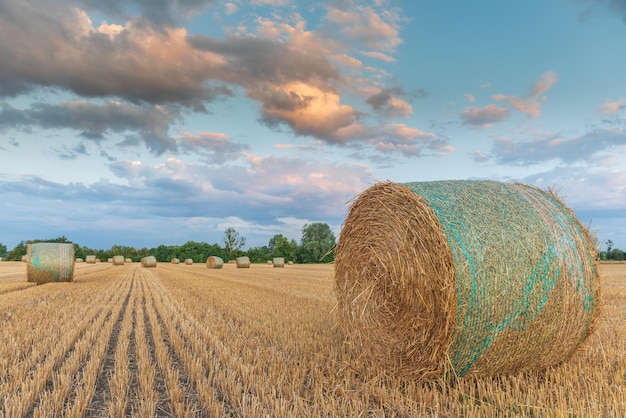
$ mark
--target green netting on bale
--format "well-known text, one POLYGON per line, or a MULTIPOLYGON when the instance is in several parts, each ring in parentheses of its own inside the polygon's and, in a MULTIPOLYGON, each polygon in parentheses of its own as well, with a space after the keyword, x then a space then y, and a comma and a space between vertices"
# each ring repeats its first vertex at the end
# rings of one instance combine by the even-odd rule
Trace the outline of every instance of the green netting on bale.
POLYGON ((28 262, 27 269, 27 281, 41 284, 51 282, 67 282, 73 280, 74 262, 74 248, 73 244, 61 243, 34 243, 27 245, 27 258, 28 262))
POLYGON ((498 371, 504 363, 509 369, 521 369, 528 365, 548 366, 568 357, 587 335, 594 319, 597 302, 597 283, 593 249, 587 233, 574 216, 555 196, 530 186, 489 181, 440 181, 403 184, 425 199, 436 215, 445 233, 454 260, 457 290, 456 328, 449 351, 452 366, 457 374, 463 375, 473 369, 498 371))

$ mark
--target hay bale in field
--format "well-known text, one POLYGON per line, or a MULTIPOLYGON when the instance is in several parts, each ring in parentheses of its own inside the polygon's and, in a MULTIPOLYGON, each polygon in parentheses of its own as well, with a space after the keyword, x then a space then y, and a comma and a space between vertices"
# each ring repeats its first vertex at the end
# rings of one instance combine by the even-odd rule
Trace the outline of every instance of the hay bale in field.
POLYGON ((113 261, 113 258, 108 258, 107 262, 108 261, 110 263, 114 262, 113 261))
POLYGON ((230 260, 229 259, 228 264, 236 264, 236 260, 232 259, 234 260, 230 260))
POLYGON ((185 265, 192 265, 193 263, 193 259, 189 258, 187 259, 185 259, 184 262, 185 265))
POLYGON ((274 257, 272 261, 273 267, 284 267, 285 265, 284 258, 282 257, 274 257))
POLYGON ((124 265, 125 261, 125 257, 123 256, 117 255, 119 256, 113 256, 112 258, 112 262, 114 266, 124 265))
POLYGON ((222 269, 223 267, 223 259, 219 257, 215 256, 209 256, 206 260, 206 264, 207 268, 212 269, 222 269))
POLYGON ((131 263, 133 262, 131 258, 125 258, 125 263, 131 263))
POLYGON ((96 256, 94 255, 87 255, 85 259, 86 263, 89 264, 95 264, 96 262, 96 256))
POLYGON ((274 263, 273 262, 272 260, 267 260, 266 264, 270 265, 274 263))
POLYGON ((84 262, 83 258, 76 258, 75 261, 76 263, 80 263, 84 262))
POLYGON ((22 255, 21 260, 22 262, 26 262, 28 261, 27 259, 27 255, 22 255))
POLYGON ((239 268, 250 268, 250 261, 249 257, 245 256, 241 256, 243 257, 237 257, 235 261, 236 261, 236 267, 239 268))
POLYGON ((335 287, 338 299, 338 315, 349 346, 363 368, 375 367, 399 375, 420 378, 446 375, 492 375, 544 369, 566 360, 589 334, 597 316, 599 285, 593 240, 571 211, 552 193, 522 184, 509 184, 490 181, 443 181, 405 184, 383 183, 372 186, 354 200, 344 224, 336 250, 335 269, 335 287))
POLYGON ((69 282, 73 280, 74 265, 75 261, 74 256, 74 246, 70 243, 34 243, 32 244, 27 244, 27 257, 28 261, 27 268, 27 281, 42 284, 52 282, 69 282))
POLYGON ((287 264, 289 265, 293 265, 294 264, 293 261, 288 261, 287 264))
POLYGON ((172 258, 170 262, 172 263, 170 264, 179 264, 180 262, 181 261, 177 258, 172 258))
POLYGON ((157 261, 155 257, 156 256, 146 256, 141 258, 141 266, 145 268, 149 268, 158 266, 157 265, 157 261))

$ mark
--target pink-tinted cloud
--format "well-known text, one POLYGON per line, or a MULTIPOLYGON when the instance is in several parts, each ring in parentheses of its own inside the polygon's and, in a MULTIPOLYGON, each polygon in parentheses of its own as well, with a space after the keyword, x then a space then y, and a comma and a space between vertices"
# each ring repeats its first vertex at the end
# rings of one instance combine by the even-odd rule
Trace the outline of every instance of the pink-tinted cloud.
POLYGON ((368 48, 374 50, 393 51, 402 41, 399 35, 398 25, 399 17, 393 10, 381 11, 376 11, 372 7, 352 5, 352 7, 341 9, 333 7, 329 8, 326 15, 326 19, 336 25, 342 35, 349 39, 357 41, 361 43, 368 48))
POLYGON ((492 104, 481 108, 473 107, 467 108, 462 111, 461 116, 463 123, 469 126, 477 128, 489 128, 495 123, 507 120, 509 116, 509 111, 507 108, 498 106, 492 104))
POLYGON ((531 117, 536 117, 540 116, 541 103, 547 98, 543 94, 551 88, 558 78, 556 73, 550 71, 545 73, 544 73, 538 81, 534 83, 529 94, 524 97, 509 96, 501 94, 492 95, 493 100, 504 101, 519 111, 531 117))
POLYGON ((608 98, 603 105, 599 109, 600 112, 607 115, 613 115, 617 113, 622 109, 626 108, 626 99, 620 99, 616 101, 612 101, 608 98))

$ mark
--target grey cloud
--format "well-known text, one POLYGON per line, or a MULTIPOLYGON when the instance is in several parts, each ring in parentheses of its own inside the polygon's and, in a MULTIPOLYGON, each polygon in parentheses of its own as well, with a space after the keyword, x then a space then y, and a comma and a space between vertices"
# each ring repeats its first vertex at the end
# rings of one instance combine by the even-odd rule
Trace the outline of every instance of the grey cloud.
POLYGON ((101 105, 85 102, 65 102, 57 105, 38 103, 33 104, 29 109, 19 110, 5 105, 0 113, 0 127, 10 128, 16 125, 27 128, 38 127, 45 129, 72 129, 78 131, 83 138, 99 142, 111 134, 115 133, 134 132, 127 137, 133 137, 137 144, 143 142, 154 154, 159 155, 167 151, 173 151, 177 149, 175 140, 168 136, 169 125, 180 117, 176 109, 149 107, 125 103, 109 102, 101 105))
POLYGON ((508 138, 500 138, 493 141, 492 152, 498 162, 502 164, 531 165, 553 160, 558 160, 567 164, 584 161, 589 163, 595 157, 616 147, 626 145, 626 131, 619 129, 597 129, 578 137, 564 138, 557 136, 545 138, 525 140, 515 140, 508 138))
POLYGON ((503 121, 508 119, 510 113, 508 109, 494 105, 487 105, 486 107, 480 108, 473 107, 464 109, 461 114, 461 118, 464 124, 472 127, 483 128, 489 127, 494 123, 503 121))
POLYGON ((75 2, 80 5, 84 6, 91 10, 96 10, 109 15, 122 17, 127 19, 138 14, 148 21, 161 24, 172 25, 195 14, 212 5, 217 2, 214 0, 177 0, 173 1, 167 0, 109 0, 105 1, 95 0, 81 0, 75 2))
MULTIPOLYGON (((145 101, 152 103, 177 103, 198 110, 204 110, 204 102, 233 93, 216 79, 210 59, 199 54, 186 44, 184 34, 132 21, 120 32, 112 36, 105 32, 90 30, 88 21, 70 3, 41 1, 34 6, 18 0, 8 0, 0 16, 0 27, 4 28, 0 41, 0 93, 11 96, 27 92, 38 87, 45 87, 65 89, 86 97, 120 97, 134 102, 145 101), (166 46, 177 53, 175 60, 160 54, 160 50, 167 52, 166 46), (147 38, 151 39, 152 47, 144 45, 147 38)), ((102 5, 109 2, 96 2, 102 5)))

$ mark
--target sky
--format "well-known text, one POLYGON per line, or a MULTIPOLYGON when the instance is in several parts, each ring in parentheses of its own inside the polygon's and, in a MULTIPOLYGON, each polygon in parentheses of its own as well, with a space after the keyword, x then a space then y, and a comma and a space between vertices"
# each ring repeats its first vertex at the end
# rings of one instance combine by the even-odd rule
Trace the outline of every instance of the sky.
POLYGON ((554 190, 596 236, 603 250, 610 239, 617 248, 626 249, 626 0, 529 0, 522 2, 499 0, 370 0, 303 1, 291 0, 109 0, 0 0, 0 242, 11 249, 22 241, 65 236, 73 242, 96 249, 107 249, 115 244, 149 248, 195 241, 222 244, 225 229, 231 226, 247 239, 247 247, 265 245, 277 233, 299 242, 304 224, 326 221, 338 237, 352 198, 377 183, 470 179, 516 181, 554 190))

